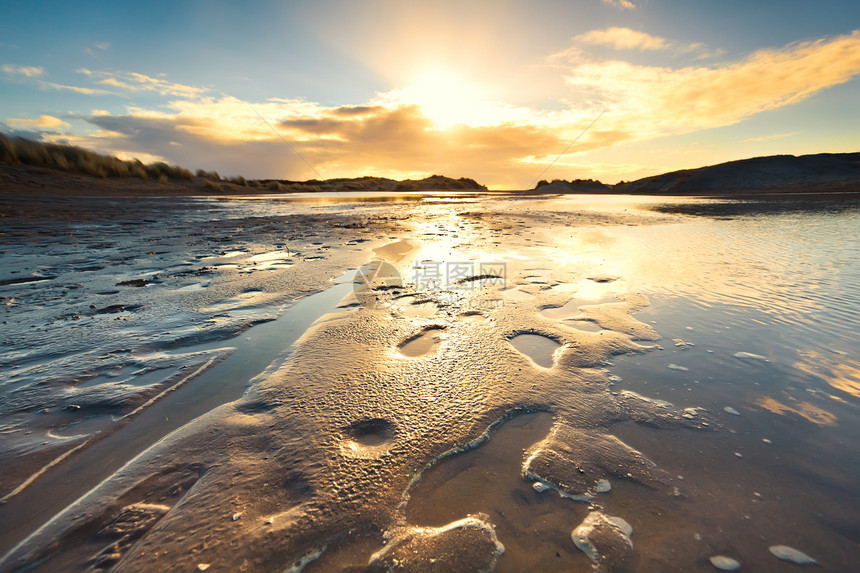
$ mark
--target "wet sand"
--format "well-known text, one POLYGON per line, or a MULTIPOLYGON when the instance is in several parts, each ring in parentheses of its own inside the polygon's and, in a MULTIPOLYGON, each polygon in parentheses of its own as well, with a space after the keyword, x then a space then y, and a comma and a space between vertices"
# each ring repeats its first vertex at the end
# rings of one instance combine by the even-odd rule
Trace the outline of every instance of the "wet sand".
MULTIPOLYGON (((644 268, 625 243, 699 227, 693 217, 611 201, 596 207, 587 199, 470 197, 437 196, 390 204, 343 199, 334 202, 177 198, 69 200, 16 199, 3 221, 4 299, 8 329, 3 357, 4 491, 10 493, 47 463, 83 444, 0 506, 4 546, 3 571, 35 564, 35 570, 376 570, 713 571, 712 555, 729 555, 751 570, 793 570, 767 550, 782 543, 806 552, 831 571, 847 570, 857 560, 855 500, 857 448, 837 461, 826 439, 838 439, 858 423, 854 393, 829 391, 831 398, 801 397, 785 386, 759 392, 777 403, 733 400, 717 383, 688 391, 674 379, 691 386, 719 339, 677 325, 670 307, 649 305, 682 255, 668 251, 661 269, 644 268), (361 288, 316 300, 303 317, 322 317, 312 327, 296 329, 297 342, 279 330, 302 321, 290 311, 374 260, 391 266, 402 280, 362 271, 361 288), (570 537, 574 530, 599 515, 620 517, 633 527, 630 544, 615 522, 595 528, 591 541, 603 555, 596 564, 570 537), (48 490, 66 490, 27 522, 24 510, 48 490), (822 452, 814 488, 800 458, 817 448, 822 452), (102 452, 114 452, 100 472, 75 471, 75 464, 95 464, 102 452), (167 409, 184 420, 163 426, 156 421, 167 409), (808 436, 797 446, 780 442, 780 433, 808 436), (434 282, 427 269, 453 272, 434 282), (45 436, 62 436, 60 447, 45 436)), ((763 375, 769 362, 727 356, 763 375)), ((741 338, 736 349, 758 357, 755 340, 741 338)), ((778 365, 787 361, 777 353, 765 358, 778 365)), ((723 287, 710 278, 711 297, 723 287)))

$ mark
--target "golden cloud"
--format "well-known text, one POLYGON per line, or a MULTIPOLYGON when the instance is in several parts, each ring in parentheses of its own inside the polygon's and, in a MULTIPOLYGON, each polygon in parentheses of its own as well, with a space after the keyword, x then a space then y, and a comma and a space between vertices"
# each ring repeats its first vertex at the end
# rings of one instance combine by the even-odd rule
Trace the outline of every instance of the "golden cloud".
POLYGON ((672 45, 663 38, 627 28, 619 27, 611 27, 604 30, 595 30, 576 36, 573 41, 586 44, 610 46, 619 50, 666 50, 672 45))
POLYGON ((6 120, 8 124, 13 127, 24 127, 55 128, 68 128, 70 125, 58 118, 48 115, 43 115, 36 119, 28 119, 10 118, 6 120))
MULTIPOLYGON (((304 101, 274 100, 256 104, 229 97, 171 102, 171 111, 157 111, 133 108, 124 116, 93 114, 86 119, 101 130, 97 136, 76 138, 76 144, 104 151, 121 150, 129 154, 136 149, 184 165, 261 178, 274 177, 296 179, 315 177, 303 164, 303 157, 325 178, 369 174, 393 177, 420 176, 441 173, 457 177, 471 176, 495 186, 520 187, 528 185, 541 166, 521 164, 513 159, 533 154, 542 156, 557 153, 567 145, 559 136, 564 130, 549 130, 540 125, 513 123, 485 126, 460 125, 440 131, 417 105, 326 107, 304 101), (291 142, 286 146, 279 135, 291 142)), ((586 124, 571 125, 571 129, 582 129, 586 124)))
POLYGON ((798 134, 800 132, 789 132, 787 133, 782 133, 763 136, 756 137, 752 137, 743 139, 743 142, 759 142, 790 137, 798 134))
POLYGON ((860 30, 852 33, 834 38, 793 44, 781 49, 759 51, 740 62, 723 66, 674 68, 638 65, 623 61, 572 61, 565 73, 565 81, 573 90, 591 94, 605 105, 608 120, 627 127, 637 140, 665 135, 684 133, 734 124, 755 114, 799 102, 824 89, 848 81, 860 72, 860 30))

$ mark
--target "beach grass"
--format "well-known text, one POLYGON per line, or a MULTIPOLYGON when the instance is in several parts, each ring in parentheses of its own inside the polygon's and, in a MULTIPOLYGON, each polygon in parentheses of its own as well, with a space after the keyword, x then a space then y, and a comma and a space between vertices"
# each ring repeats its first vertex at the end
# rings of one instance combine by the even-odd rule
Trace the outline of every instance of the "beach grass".
POLYGON ((10 138, 0 133, 0 162, 12 164, 22 164, 50 168, 70 172, 75 172, 102 178, 137 178, 145 180, 150 179, 163 183, 172 180, 182 180, 191 181, 195 178, 190 170, 160 162, 145 164, 138 160, 125 160, 112 156, 101 154, 78 147, 69 145, 38 142, 18 137, 10 138))
POLYGON ((11 137, 0 133, 0 163, 38 167, 102 178, 136 179, 155 182, 161 185, 185 181, 195 182, 211 192, 239 192, 310 193, 328 191, 403 191, 436 190, 487 190, 473 179, 463 177, 456 179, 440 175, 432 175, 423 179, 398 181, 384 177, 368 176, 319 180, 295 181, 280 179, 247 179, 239 174, 223 178, 216 170, 198 169, 194 172, 178 166, 160 162, 145 164, 136 159, 127 160, 70 145, 34 141, 20 137, 11 137))

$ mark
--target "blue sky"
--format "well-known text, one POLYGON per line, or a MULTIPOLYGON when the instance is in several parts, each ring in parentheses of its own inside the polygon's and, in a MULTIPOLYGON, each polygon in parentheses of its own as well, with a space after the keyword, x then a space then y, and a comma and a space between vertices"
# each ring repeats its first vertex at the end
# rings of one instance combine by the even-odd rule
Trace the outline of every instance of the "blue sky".
POLYGON ((48 141, 68 142, 100 151, 255 177, 310 178, 314 175, 258 116, 258 112, 325 177, 373 174, 400 178, 442 174, 473 177, 493 187, 524 188, 599 114, 600 120, 544 176, 551 178, 599 178, 608 182, 757 155, 857 151, 860 146, 860 79, 860 2, 614 0, 400 3, 389 1, 96 3, 92 2, 3 2, 0 26, 0 130, 48 141))

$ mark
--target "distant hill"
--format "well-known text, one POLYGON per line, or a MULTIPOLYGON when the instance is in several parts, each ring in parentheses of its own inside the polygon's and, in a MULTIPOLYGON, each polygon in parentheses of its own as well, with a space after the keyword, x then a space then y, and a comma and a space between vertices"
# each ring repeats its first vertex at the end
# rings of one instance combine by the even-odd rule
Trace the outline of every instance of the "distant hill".
POLYGON ((614 185, 611 192, 621 194, 678 195, 767 193, 808 193, 844 191, 860 192, 860 153, 822 154, 798 156, 784 155, 751 158, 695 169, 682 170, 614 185))
POLYGON ((569 181, 556 179, 551 182, 544 180, 537 183, 535 190, 544 193, 571 193, 575 194, 596 193, 612 193, 612 187, 597 180, 587 179, 577 179, 569 181))
POLYGON ((486 187, 469 178, 454 178, 438 175, 433 175, 426 178, 418 180, 409 179, 401 181, 387 178, 367 176, 354 178, 342 178, 323 180, 296 181, 280 180, 259 180, 259 184, 268 189, 281 192, 289 192, 328 191, 332 192, 359 191, 424 191, 447 190, 475 190, 486 191, 486 187))

